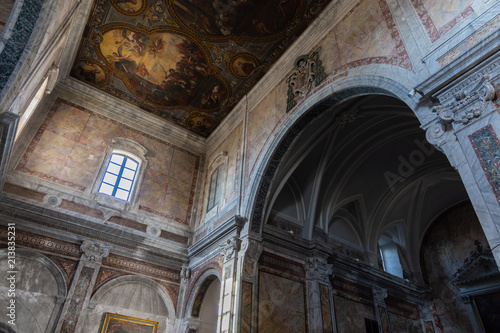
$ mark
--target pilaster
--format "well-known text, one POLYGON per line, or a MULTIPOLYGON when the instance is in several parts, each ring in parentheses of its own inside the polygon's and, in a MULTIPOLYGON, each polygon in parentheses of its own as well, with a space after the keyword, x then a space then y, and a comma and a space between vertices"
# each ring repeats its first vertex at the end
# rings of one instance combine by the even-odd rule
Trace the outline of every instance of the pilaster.
POLYGON ((90 297, 100 269, 103 258, 107 257, 111 247, 102 244, 84 240, 80 248, 82 254, 73 280, 68 293, 59 322, 56 328, 56 332, 67 333, 75 333, 78 326, 80 316, 89 306, 90 297))
POLYGON ((336 332, 336 328, 333 307, 331 285, 328 278, 332 275, 332 267, 334 266, 327 263, 327 254, 319 255, 307 259, 306 264, 307 294, 309 318, 309 332, 314 333, 329 333, 336 332))
POLYGON ((372 288, 372 292, 374 301, 376 315, 378 323, 379 332, 386 333, 391 333, 390 323, 389 322, 386 304, 384 299, 388 297, 387 289, 376 286, 372 288))
POLYGON ((492 251, 498 266, 500 263, 500 141, 497 135, 500 131, 500 119, 498 98, 494 89, 500 85, 500 58, 491 64, 484 68, 477 69, 475 73, 463 77, 461 81, 453 83, 432 98, 440 102, 432 110, 436 116, 433 121, 425 125, 427 140, 434 145, 447 156, 452 166, 459 172, 492 251))

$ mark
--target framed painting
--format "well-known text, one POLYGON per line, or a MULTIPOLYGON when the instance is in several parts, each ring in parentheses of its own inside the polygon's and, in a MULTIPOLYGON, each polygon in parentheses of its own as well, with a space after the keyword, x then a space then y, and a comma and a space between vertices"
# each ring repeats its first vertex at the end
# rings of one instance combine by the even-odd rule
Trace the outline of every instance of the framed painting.
POLYGON ((158 322, 137 318, 116 314, 110 313, 106 313, 106 314, 101 333, 158 333, 158 322))

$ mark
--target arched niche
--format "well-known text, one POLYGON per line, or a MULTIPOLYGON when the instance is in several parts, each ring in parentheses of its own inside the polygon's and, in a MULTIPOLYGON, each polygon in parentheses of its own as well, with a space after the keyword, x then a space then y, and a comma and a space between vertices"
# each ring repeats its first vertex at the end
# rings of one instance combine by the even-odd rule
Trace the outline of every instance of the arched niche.
POLYGON ((221 279, 220 274, 216 269, 209 268, 200 275, 192 289, 187 304, 187 309, 186 313, 188 320, 188 325, 187 329, 193 329, 197 331, 197 333, 216 333, 218 322, 220 315, 219 306, 221 298, 220 287, 221 289, 221 279))
POLYGON ((108 282, 97 290, 90 300, 89 306, 82 318, 82 322, 78 324, 77 331, 82 333, 91 332, 100 332, 101 327, 106 313, 111 313, 159 322, 158 332, 168 332, 172 331, 175 323, 175 307, 168 293, 157 282, 141 276, 131 275, 116 278, 108 282))
MULTIPOLYGON (((34 251, 21 248, 17 248, 15 254, 15 299, 15 329, 19 332, 28 332, 37 333, 52 332, 57 324, 66 294, 66 284, 62 273, 56 265, 47 257, 34 251)), ((2 283, 0 286, 0 306, 5 310, 10 302, 9 291, 9 283, 2 283)), ((8 260, 8 253, 6 248, 0 251, 0 261, 7 264, 8 260)), ((1 270, 0 275, 1 281, 6 281, 12 274, 5 270, 1 270)), ((5 316, 2 321, 12 319, 5 316)))

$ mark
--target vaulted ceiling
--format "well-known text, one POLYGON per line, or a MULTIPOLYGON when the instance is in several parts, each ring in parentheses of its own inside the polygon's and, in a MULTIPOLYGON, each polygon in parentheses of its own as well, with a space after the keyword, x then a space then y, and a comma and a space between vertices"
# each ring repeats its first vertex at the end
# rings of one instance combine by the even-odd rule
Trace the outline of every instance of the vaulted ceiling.
POLYGON ((412 256, 409 261, 414 265, 418 265, 419 247, 426 231, 435 219, 450 207, 467 199, 467 194, 458 174, 450 165, 445 156, 425 140, 425 134, 411 109, 402 102, 394 98, 385 96, 365 96, 353 99, 325 113, 306 128, 295 140, 286 158, 281 164, 271 192, 271 209, 268 213, 268 223, 285 230, 295 228, 295 234, 308 239, 316 238, 318 229, 329 235, 331 240, 349 246, 353 249, 376 251, 378 238, 396 227, 412 256))
POLYGON ((73 77, 132 104, 163 119, 170 121, 204 137, 208 136, 237 103, 257 82, 329 1, 323 0, 113 0, 96 0, 90 14, 71 73, 73 77))

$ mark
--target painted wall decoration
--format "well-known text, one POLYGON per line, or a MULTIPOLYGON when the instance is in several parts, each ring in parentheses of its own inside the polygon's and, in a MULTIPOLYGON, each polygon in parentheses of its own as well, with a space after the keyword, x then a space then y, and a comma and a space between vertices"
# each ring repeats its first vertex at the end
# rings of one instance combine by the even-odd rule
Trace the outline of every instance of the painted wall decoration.
POLYGON ((110 313, 106 313, 101 333, 113 333, 117 332, 126 333, 134 333, 138 332, 145 333, 158 333, 158 322, 116 314, 110 313))
POLYGON ((494 194, 500 205, 500 142, 492 126, 489 125, 469 135, 469 138, 475 151, 494 194))
POLYGON ((148 163, 138 197, 139 210, 167 218, 173 221, 188 225, 190 220, 201 157, 193 153, 147 134, 133 129, 118 122, 102 116, 80 106, 61 100, 57 100, 50 111, 16 167, 18 171, 83 192, 92 185, 104 157, 105 150, 115 137, 130 138, 148 149, 148 163))
POLYGON ((455 206, 437 219, 434 225, 430 227, 422 244, 421 251, 421 265, 426 281, 431 288, 431 295, 437 332, 464 333, 473 331, 465 305, 461 299, 459 290, 450 282, 454 273, 462 266, 464 261, 475 248, 474 241, 478 240, 483 244, 488 244, 473 208, 469 202, 455 206))
POLYGON ((137 106, 148 112, 186 128, 206 138, 228 113, 265 73, 274 62, 306 27, 329 1, 321 0, 266 0, 236 1, 220 0, 212 1, 190 0, 161 1, 153 0, 95 0, 71 74, 78 79, 137 106), (100 68, 88 68, 90 61, 100 68), (224 58, 230 55, 230 59, 219 60, 222 53, 224 58))
POLYGON ((294 280, 260 270, 259 275, 258 332, 261 333, 274 333, 279 332, 302 333, 307 332, 305 294, 305 287, 304 283, 297 280, 294 280))
POLYGON ((412 3, 428 35, 432 42, 436 41, 442 36, 474 12, 471 6, 474 2, 474 0, 470 0, 450 1, 446 2, 430 0, 411 0, 412 3))
POLYGON ((317 86, 325 79, 326 75, 322 66, 322 62, 319 58, 319 53, 322 47, 319 47, 310 54, 299 56, 295 61, 294 66, 295 70, 292 75, 290 75, 286 82, 288 83, 287 98, 287 112, 291 110, 296 105, 298 101, 305 98, 311 90, 312 88, 317 86))

